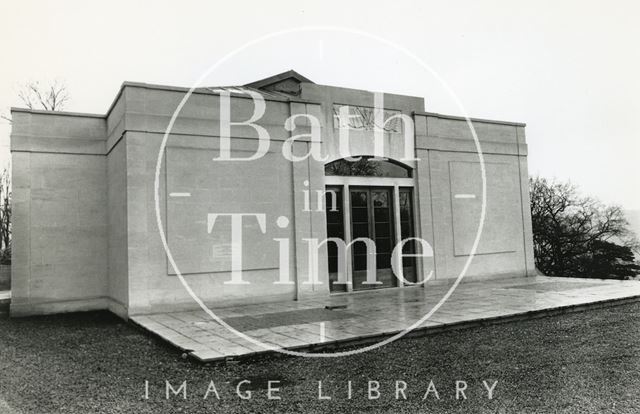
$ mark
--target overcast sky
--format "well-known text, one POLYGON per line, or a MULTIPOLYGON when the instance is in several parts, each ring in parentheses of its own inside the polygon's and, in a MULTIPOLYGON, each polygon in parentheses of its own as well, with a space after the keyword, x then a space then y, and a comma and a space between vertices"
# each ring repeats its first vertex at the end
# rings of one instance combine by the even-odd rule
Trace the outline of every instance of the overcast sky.
MULTIPOLYGON (((398 1, 377 5, 373 1, 263 2, 200 2, 183 0, 178 2, 111 1, 102 3, 83 1, 5 2, 0 19, 3 58, 0 67, 0 109, 20 104, 16 97, 18 85, 33 80, 65 80, 72 98, 66 110, 104 114, 124 80, 173 85, 191 86, 213 63, 246 43, 275 32, 298 27, 335 26, 367 32, 404 47, 429 65, 452 89, 470 116, 527 123, 530 173, 572 180, 587 193, 629 209, 640 209, 638 157, 640 153, 640 127, 636 121, 640 111, 640 7, 636 1, 398 1)), ((427 111, 463 115, 461 110, 438 80, 404 53, 377 40, 355 33, 308 30, 274 36, 242 50, 207 78, 208 85, 241 84, 293 68, 318 83, 424 96, 427 111)), ((0 128, 1 162, 7 163, 10 126, 2 121, 0 128)))

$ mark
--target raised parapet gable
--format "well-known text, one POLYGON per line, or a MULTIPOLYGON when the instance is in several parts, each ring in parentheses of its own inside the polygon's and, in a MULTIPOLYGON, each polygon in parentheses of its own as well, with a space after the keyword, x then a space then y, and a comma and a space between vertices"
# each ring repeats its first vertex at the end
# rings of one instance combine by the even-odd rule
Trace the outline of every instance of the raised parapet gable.
POLYGON ((469 121, 465 117, 451 116, 426 112, 416 112, 414 115, 416 123, 416 148, 445 151, 466 152, 478 152, 469 123, 470 122, 474 129, 483 153, 518 155, 527 155, 527 148, 523 136, 519 140, 518 131, 524 131, 525 124, 521 123, 469 118, 469 121))
MULTIPOLYGON (((231 93, 231 122, 237 122, 249 120, 254 113, 255 104, 250 94, 233 92, 241 88, 198 88, 193 91, 177 116, 171 130, 171 136, 220 136, 220 93, 225 91, 231 93)), ((174 113, 190 89, 184 88, 126 82, 123 86, 124 114, 124 130, 131 132, 143 132, 164 134, 174 113)), ((290 116, 289 102, 307 102, 300 99, 291 100, 263 93, 263 98, 267 103, 264 114, 257 123, 267 130, 272 140, 281 141, 289 137, 289 131, 285 130, 283 120, 290 116)), ((248 126, 234 126, 233 131, 234 138, 258 138, 256 130, 248 126)))

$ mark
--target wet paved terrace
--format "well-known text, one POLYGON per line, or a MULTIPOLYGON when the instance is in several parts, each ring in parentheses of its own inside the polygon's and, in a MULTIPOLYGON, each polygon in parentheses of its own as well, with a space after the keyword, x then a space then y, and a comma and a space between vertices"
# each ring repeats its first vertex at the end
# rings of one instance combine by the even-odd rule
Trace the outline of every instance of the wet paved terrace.
MULTIPOLYGON (((227 329, 202 310, 131 316, 132 321, 199 360, 206 362, 231 358, 240 358, 281 349, 312 353, 326 348, 358 343, 374 343, 410 327, 432 310, 450 288, 449 284, 432 284, 425 287, 398 288, 338 295, 301 302, 293 301, 212 309, 225 322, 239 332, 261 343, 254 343, 227 329)), ((430 331, 484 323, 494 323, 506 320, 524 319, 609 305, 621 301, 640 300, 640 281, 627 281, 563 278, 536 276, 478 281, 460 284, 445 303, 423 323, 413 330, 411 334, 426 334, 430 331)))

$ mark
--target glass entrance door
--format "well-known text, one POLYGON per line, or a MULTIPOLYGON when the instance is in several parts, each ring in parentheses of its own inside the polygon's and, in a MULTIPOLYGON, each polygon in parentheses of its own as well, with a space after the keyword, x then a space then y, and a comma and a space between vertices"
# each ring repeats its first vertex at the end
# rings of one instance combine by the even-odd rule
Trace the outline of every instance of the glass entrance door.
MULTIPOLYGON (((327 222, 327 237, 345 240, 345 233, 343 207, 343 196, 341 187, 327 187, 325 195, 325 207, 327 222)), ((341 257, 338 253, 338 247, 334 242, 327 243, 328 259, 328 267, 330 288, 330 292, 344 292, 348 291, 347 284, 339 283, 340 277, 338 272, 340 268, 339 263, 341 257)), ((343 269, 346 270, 346 263, 343 263, 343 269)), ((347 275, 343 275, 344 281, 347 275)))
MULTIPOLYGON (((405 240, 414 237, 414 220, 413 207, 412 188, 399 188, 399 200, 400 230, 401 240, 405 240)), ((416 245, 414 240, 408 240, 403 246, 402 251, 403 255, 402 263, 404 279, 408 282, 417 283, 416 259, 410 255, 416 254, 416 245)))
MULTIPOLYGON (((351 229, 350 240, 352 244, 348 253, 351 260, 339 253, 338 246, 333 242, 327 243, 330 292, 348 292, 351 288, 346 284, 339 281, 348 279, 347 274, 340 275, 340 271, 351 273, 353 290, 373 289, 398 286, 399 283, 391 268, 392 253, 396 243, 396 234, 403 240, 415 236, 412 188, 399 187, 397 197, 391 187, 358 187, 327 186, 325 195, 328 238, 346 240, 347 230, 351 229), (380 284, 363 284, 367 279, 367 265, 375 271, 376 279, 380 284), (367 245, 363 241, 352 242, 359 238, 367 238, 375 243, 375 256, 372 248, 367 249, 367 245), (394 197, 398 198, 398 211, 394 211, 394 197), (395 228, 396 221, 400 226, 399 230, 395 228)), ((402 258, 403 277, 409 282, 417 282, 416 259, 410 255, 417 251, 414 241, 409 241, 403 245, 402 251, 407 257, 402 258)))
POLYGON ((391 267, 391 254, 395 243, 393 201, 391 188, 384 188, 370 187, 366 188, 350 188, 352 232, 352 240, 359 238, 369 238, 375 242, 375 259, 376 279, 381 284, 363 284, 367 278, 367 266, 373 266, 373 253, 371 249, 367 249, 367 245, 360 241, 353 244, 352 250, 353 258, 352 263, 353 289, 356 290, 392 287, 397 285, 397 280, 393 274, 391 267))

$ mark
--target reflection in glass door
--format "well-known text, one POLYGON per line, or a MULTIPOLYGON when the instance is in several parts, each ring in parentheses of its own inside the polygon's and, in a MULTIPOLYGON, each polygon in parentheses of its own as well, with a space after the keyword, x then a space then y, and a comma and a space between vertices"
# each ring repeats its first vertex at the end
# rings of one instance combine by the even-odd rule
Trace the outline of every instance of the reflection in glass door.
MULTIPOLYGON (((398 286, 399 283, 391 268, 392 253, 396 243, 396 230, 401 240, 415 236, 412 188, 402 186, 398 190, 398 212, 394 211, 394 191, 389 187, 348 187, 346 194, 342 186, 327 186, 325 195, 327 226, 327 237, 346 240, 346 225, 351 228, 351 241, 361 238, 371 239, 376 245, 375 257, 372 250, 367 251, 367 245, 361 241, 352 243, 350 250, 352 286, 354 290, 381 288, 398 286), (362 284, 367 278, 367 265, 373 269, 374 257, 376 279, 382 284, 362 284), (350 223, 346 222, 348 218, 350 212, 350 223), (401 227, 396 229, 396 223, 401 227)), ((339 263, 338 246, 333 242, 327 242, 330 292, 349 292, 348 284, 336 283, 339 279, 339 263)), ((403 257, 402 264, 404 278, 409 282, 417 283, 416 259, 412 257, 403 257)), ((416 242, 409 241, 403 245, 403 254, 416 254, 416 242)), ((347 258, 344 256, 343 270, 349 273, 347 258)), ((346 273, 343 277, 347 279, 346 273)))
POLYGON ((372 264, 372 260, 368 260, 374 252, 368 250, 365 242, 357 242, 352 245, 353 259, 353 289, 356 290, 389 287, 396 286, 396 280, 391 268, 391 255, 394 244, 394 220, 392 204, 392 193, 390 189, 370 187, 371 188, 350 188, 352 230, 352 240, 359 238, 368 238, 374 241, 376 246, 376 278, 382 284, 363 284, 367 276, 367 264, 372 264))
MULTIPOLYGON (((414 221, 413 214, 412 188, 400 188, 399 193, 400 227, 401 240, 415 237, 413 225, 414 221)), ((403 276, 406 281, 416 283, 417 281, 416 261, 415 257, 403 257, 402 263, 403 271, 403 276)), ((416 250, 415 241, 411 240, 404 243, 402 251, 403 255, 408 254, 415 254, 416 250)))
MULTIPOLYGON (((327 220, 327 238, 335 238, 345 240, 343 203, 342 187, 327 187, 325 197, 325 208, 327 220)), ((328 268, 329 274, 330 292, 343 292, 347 291, 347 284, 335 284, 338 280, 338 262, 339 258, 338 253, 338 248, 335 242, 327 243, 328 257, 328 268)))

